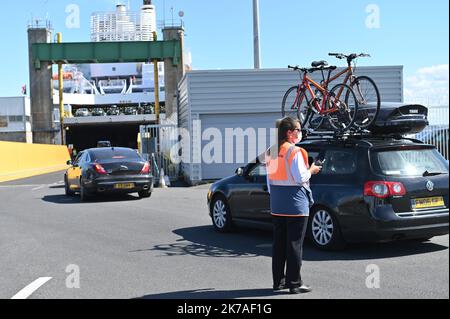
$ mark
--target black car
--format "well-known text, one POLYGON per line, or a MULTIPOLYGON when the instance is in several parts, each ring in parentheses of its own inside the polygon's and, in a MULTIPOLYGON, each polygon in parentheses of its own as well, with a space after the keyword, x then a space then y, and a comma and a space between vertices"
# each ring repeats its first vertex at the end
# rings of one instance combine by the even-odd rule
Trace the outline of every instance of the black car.
POLYGON ((145 161, 137 151, 129 148, 116 148, 97 148, 85 150, 79 153, 76 159, 67 163, 72 166, 66 172, 64 177, 66 195, 71 196, 76 192, 80 192, 81 200, 84 201, 93 194, 108 193, 132 193, 137 192, 141 198, 146 198, 150 197, 153 190, 153 179, 149 162, 145 161))
MULTIPOLYGON (((449 233, 449 176, 448 163, 434 146, 424 144, 418 140, 396 137, 366 136, 364 137, 330 138, 309 138, 298 145, 309 151, 310 163, 317 159, 325 160, 321 174, 312 177, 311 182, 315 203, 310 212, 309 224, 307 236, 320 249, 339 249, 351 242, 388 241, 402 239, 428 239, 432 237, 449 233)), ((211 187, 207 199, 211 218, 215 229, 222 232, 228 231, 239 223, 271 226, 270 203, 270 196, 267 190, 265 165, 258 160, 237 170, 235 175, 214 183, 211 187)))

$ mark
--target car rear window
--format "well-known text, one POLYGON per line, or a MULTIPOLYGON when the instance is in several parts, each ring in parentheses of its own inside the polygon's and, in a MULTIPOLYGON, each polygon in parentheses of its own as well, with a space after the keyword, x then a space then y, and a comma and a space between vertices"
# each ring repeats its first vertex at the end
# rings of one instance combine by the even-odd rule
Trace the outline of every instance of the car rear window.
POLYGON ((390 176, 418 176, 422 175, 427 171, 430 173, 448 173, 448 164, 440 153, 435 149, 413 149, 409 150, 397 150, 377 151, 372 154, 372 161, 374 170, 380 174, 390 176))
POLYGON ((111 161, 118 160, 116 161, 127 160, 142 161, 142 159, 140 155, 134 150, 128 149, 101 149, 103 150, 90 151, 92 159, 95 162, 106 161, 111 161))

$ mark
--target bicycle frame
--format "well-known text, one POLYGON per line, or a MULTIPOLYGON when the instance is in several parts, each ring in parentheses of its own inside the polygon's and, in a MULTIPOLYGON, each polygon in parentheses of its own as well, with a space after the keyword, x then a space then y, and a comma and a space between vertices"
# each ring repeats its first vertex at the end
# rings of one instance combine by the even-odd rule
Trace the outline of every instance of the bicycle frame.
MULTIPOLYGON (((353 67, 350 65, 348 65, 348 67, 330 78, 328 80, 324 80, 323 86, 326 88, 328 88, 329 83, 337 79, 341 76, 345 74, 347 75, 342 83, 343 84, 347 84, 350 79, 350 87, 352 83, 353 71, 353 67)), ((339 92, 337 96, 339 99, 344 89, 344 87, 342 87, 339 91, 339 92)))
POLYGON ((327 87, 329 83, 337 79, 344 74, 347 73, 347 75, 344 81, 343 80, 343 84, 346 84, 347 82, 353 74, 353 70, 351 66, 348 66, 348 67, 337 74, 331 77, 329 80, 324 83, 327 87))
POLYGON ((299 102, 299 106, 303 102, 303 98, 306 98, 307 102, 309 102, 306 96, 306 91, 307 89, 311 96, 315 103, 313 105, 319 113, 319 114, 323 115, 337 111, 337 107, 326 110, 325 107, 328 97, 328 93, 327 89, 323 87, 319 84, 313 80, 304 73, 302 83, 299 87, 294 105, 296 105, 302 91, 305 93, 301 98, 299 102), (315 98, 315 95, 311 87, 311 85, 321 92, 324 97, 321 106, 315 98))

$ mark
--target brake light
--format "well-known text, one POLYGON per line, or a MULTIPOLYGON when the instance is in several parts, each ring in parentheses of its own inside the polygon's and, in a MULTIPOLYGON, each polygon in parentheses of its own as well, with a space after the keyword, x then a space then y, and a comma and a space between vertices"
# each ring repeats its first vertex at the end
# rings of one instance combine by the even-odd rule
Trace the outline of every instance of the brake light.
POLYGON ((97 173, 102 175, 106 175, 107 173, 105 169, 104 169, 102 165, 98 164, 94 164, 94 168, 97 173))
POLYGON ((145 162, 143 169, 141 170, 141 174, 148 174, 150 170, 150 164, 149 162, 145 162))
POLYGON ((379 198, 386 198, 390 196, 402 196, 406 195, 406 190, 403 184, 399 182, 374 181, 365 182, 364 189, 364 196, 373 196, 379 198))

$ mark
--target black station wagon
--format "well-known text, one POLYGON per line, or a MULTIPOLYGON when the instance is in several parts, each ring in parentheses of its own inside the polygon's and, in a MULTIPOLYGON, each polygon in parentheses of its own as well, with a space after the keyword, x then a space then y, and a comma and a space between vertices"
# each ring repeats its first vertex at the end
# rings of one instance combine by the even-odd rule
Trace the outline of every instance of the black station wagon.
MULTIPOLYGON (((310 163, 317 159, 325 160, 321 173, 312 177, 311 182, 315 203, 311 209, 307 236, 319 249, 341 249, 349 242, 389 241, 403 239, 418 239, 425 240, 432 237, 449 233, 449 162, 431 145, 427 145, 417 140, 400 137, 370 135, 366 136, 339 138, 309 138, 298 145, 309 151, 310 163)), ((237 224, 253 224, 271 226, 270 203, 270 195, 267 190, 265 164, 257 161, 237 170, 235 175, 216 182, 211 186, 207 200, 214 228, 221 232, 229 231, 237 224)))

